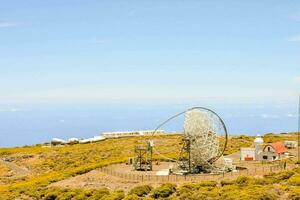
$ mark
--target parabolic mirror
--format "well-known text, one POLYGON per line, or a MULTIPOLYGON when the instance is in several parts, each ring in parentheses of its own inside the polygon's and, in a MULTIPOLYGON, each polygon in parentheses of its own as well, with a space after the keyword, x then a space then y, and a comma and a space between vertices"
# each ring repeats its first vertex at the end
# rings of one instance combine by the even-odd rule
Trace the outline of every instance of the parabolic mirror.
MULTIPOLYGON (((187 110, 183 112, 177 114, 171 117, 159 125, 155 130, 158 130, 171 123, 180 121, 178 118, 183 118, 183 121, 181 121, 181 127, 183 128, 183 143, 182 148, 179 152, 177 161, 178 165, 178 169, 176 170, 181 170, 192 173, 198 173, 202 171, 210 172, 217 171, 216 162, 223 154, 225 150, 227 143, 227 130, 225 125, 222 119, 213 111, 209 109, 202 107, 195 107, 187 110)), ((175 159, 169 159, 173 161, 175 159)))
POLYGON ((221 157, 226 147, 227 139, 227 131, 223 121, 217 114, 210 110, 205 108, 198 107, 190 109, 185 112, 184 127, 184 137, 189 143, 190 162, 191 168, 207 168, 219 158, 221 157))

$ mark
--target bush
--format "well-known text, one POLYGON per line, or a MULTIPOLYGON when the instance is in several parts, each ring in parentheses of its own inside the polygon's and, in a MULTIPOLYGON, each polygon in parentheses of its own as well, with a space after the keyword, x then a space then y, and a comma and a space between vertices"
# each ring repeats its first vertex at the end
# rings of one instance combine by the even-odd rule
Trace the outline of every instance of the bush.
POLYGON ((198 184, 201 186, 204 187, 216 187, 218 183, 215 181, 205 181, 198 184))
POLYGON ((180 200, 185 200, 190 199, 190 198, 193 193, 194 192, 188 191, 181 191, 181 192, 177 194, 179 199, 180 200))
POLYGON ((48 188, 48 191, 45 191, 46 194, 44 198, 42 197, 38 199, 51 200, 66 199, 79 200, 83 200, 87 199, 92 200, 97 200, 103 198, 106 194, 106 196, 109 195, 109 190, 105 188, 101 189, 76 189, 66 188, 68 189, 63 189, 55 187, 51 188, 48 188))
POLYGON ((103 196, 104 197, 100 199, 103 200, 101 199, 105 200, 121 200, 125 197, 124 192, 124 191, 119 190, 121 191, 116 191, 111 193, 111 194, 103 196))
POLYGON ((267 185, 271 183, 271 182, 264 178, 254 178, 253 181, 255 185, 267 185))
POLYGON ((213 200, 222 199, 224 198, 221 198, 220 190, 218 189, 210 191, 203 190, 200 190, 193 192, 193 194, 189 197, 186 199, 193 200, 209 200, 207 199, 213 200))
POLYGON ((282 171, 284 172, 280 172, 276 174, 276 178, 279 180, 286 180, 290 178, 290 177, 294 175, 294 172, 292 171, 282 171))
POLYGON ((140 197, 145 196, 151 192, 152 188, 151 186, 147 185, 143 185, 135 187, 134 188, 130 190, 129 194, 135 194, 140 197))
POLYGON ((97 200, 103 198, 105 196, 110 194, 109 190, 105 188, 101 189, 95 190, 92 191, 91 199, 93 199, 97 200))
POLYGON ((225 180, 227 179, 223 180, 220 182, 220 183, 222 187, 228 185, 232 185, 236 182, 229 180, 225 180))
POLYGON ((47 194, 45 198, 45 200, 56 200, 58 195, 54 192, 47 194))
POLYGON ((79 194, 73 191, 67 191, 69 192, 65 192, 59 195, 58 198, 60 200, 71 200, 75 198, 73 197, 75 197, 79 194))
POLYGON ((300 174, 300 167, 296 167, 298 168, 294 168, 292 171, 295 173, 300 174))
POLYGON ((278 194, 277 196, 278 191, 274 190, 274 186, 272 185, 264 187, 257 186, 253 186, 250 188, 244 188, 246 189, 245 191, 249 193, 250 199, 259 200, 274 200, 278 199, 278 194))
POLYGON ((252 180, 253 179, 247 176, 239 176, 235 181, 235 183, 239 186, 247 186, 252 180))
POLYGON ((293 188, 290 190, 289 197, 288 196, 289 200, 299 200, 300 198, 300 189, 298 188, 293 188))
POLYGON ((259 193, 257 194, 257 193, 252 195, 255 197, 252 199, 263 200, 274 200, 278 199, 278 196, 277 195, 273 193, 274 194, 270 193, 259 193))
POLYGON ((156 199, 161 197, 164 198, 168 197, 174 193, 175 191, 176 193, 176 186, 175 184, 168 183, 161 185, 161 186, 154 189, 152 193, 152 197, 156 199))
POLYGON ((300 186, 300 174, 298 174, 293 176, 288 180, 288 182, 289 184, 295 186, 300 186))
POLYGON ((221 195, 220 199, 233 200, 239 199, 246 200, 274 200, 278 198, 278 197, 273 191, 272 192, 270 187, 263 187, 259 186, 251 185, 248 187, 242 187, 234 185, 232 186, 228 186, 224 188, 223 189, 220 193, 221 195))
POLYGON ((285 180, 289 179, 290 177, 294 175, 294 172, 292 171, 281 171, 283 172, 276 173, 272 173, 264 176, 266 179, 267 180, 271 183, 278 183, 285 180))
POLYGON ((233 184, 231 185, 224 185, 221 189, 221 198, 222 200, 224 199, 229 200, 240 199, 240 193, 241 188, 233 184))
POLYGON ((141 200, 141 198, 135 194, 131 194, 127 195, 124 199, 125 200, 141 200))
POLYGON ((197 184, 191 183, 187 183, 183 185, 178 189, 177 194, 180 196, 186 195, 190 195, 193 191, 195 191, 199 189, 199 186, 197 184))

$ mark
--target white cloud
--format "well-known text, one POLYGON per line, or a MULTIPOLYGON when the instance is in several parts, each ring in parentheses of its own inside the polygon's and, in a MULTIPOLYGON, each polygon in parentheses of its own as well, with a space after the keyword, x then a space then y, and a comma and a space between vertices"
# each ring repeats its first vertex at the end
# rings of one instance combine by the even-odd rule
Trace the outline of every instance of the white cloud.
POLYGON ((296 114, 289 113, 285 115, 287 116, 285 117, 294 118, 299 116, 296 114))
POLYGON ((89 40, 88 43, 93 44, 102 44, 106 43, 106 41, 101 39, 92 39, 94 40, 89 40))
POLYGON ((294 77, 293 81, 296 83, 300 83, 300 76, 295 76, 297 77, 294 77))
POLYGON ((128 11, 128 16, 134 16, 136 12, 136 10, 134 9, 132 9, 128 11))
POLYGON ((293 14, 295 15, 291 15, 290 18, 291 19, 294 21, 300 22, 300 14, 293 14))
POLYGON ((0 22, 0 28, 4 28, 13 27, 18 25, 18 23, 12 22, 0 22))
POLYGON ((7 108, 9 109, 5 108, 7 109, 0 109, 0 112, 17 112, 21 110, 17 108, 7 108))
POLYGON ((297 35, 293 36, 289 38, 288 37, 288 41, 293 42, 300 42, 300 35, 297 35))
POLYGON ((262 114, 261 117, 264 118, 270 118, 275 119, 279 118, 279 115, 269 114, 262 114))
POLYGON ((12 112, 16 112, 20 110, 16 108, 12 108, 8 111, 12 112))

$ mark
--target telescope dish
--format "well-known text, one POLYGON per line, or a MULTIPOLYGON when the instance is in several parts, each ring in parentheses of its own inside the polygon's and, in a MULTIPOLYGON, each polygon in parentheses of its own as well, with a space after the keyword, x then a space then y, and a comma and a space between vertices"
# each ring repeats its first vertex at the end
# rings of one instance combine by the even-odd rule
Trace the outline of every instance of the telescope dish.
MULTIPOLYGON (((168 119, 157 127, 155 130, 158 130, 176 118, 180 116, 184 115, 183 132, 183 147, 176 161, 178 170, 185 171, 188 173, 211 172, 217 169, 214 164, 223 154, 226 148, 227 142, 227 130, 225 124, 219 115, 213 111, 207 108, 201 107, 193 107, 183 112, 179 113, 168 119)), ((157 149, 153 148, 154 151, 160 154, 157 149)), ((174 159, 169 158, 169 160, 174 161, 174 159)), ((154 136, 155 132, 151 135, 154 136)))

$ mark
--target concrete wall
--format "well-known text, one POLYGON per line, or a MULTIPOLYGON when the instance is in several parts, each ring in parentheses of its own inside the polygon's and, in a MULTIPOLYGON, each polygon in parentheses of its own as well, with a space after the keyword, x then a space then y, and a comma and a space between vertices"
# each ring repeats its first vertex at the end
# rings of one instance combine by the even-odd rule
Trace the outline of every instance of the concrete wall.
POLYGON ((252 157, 254 161, 256 159, 255 156, 255 149, 253 148, 241 148, 241 152, 240 159, 244 161, 246 157, 252 157))
POLYGON ((266 160, 270 161, 279 159, 279 157, 277 153, 273 152, 263 151, 265 152, 261 152, 259 155, 258 161, 259 160, 266 160))

